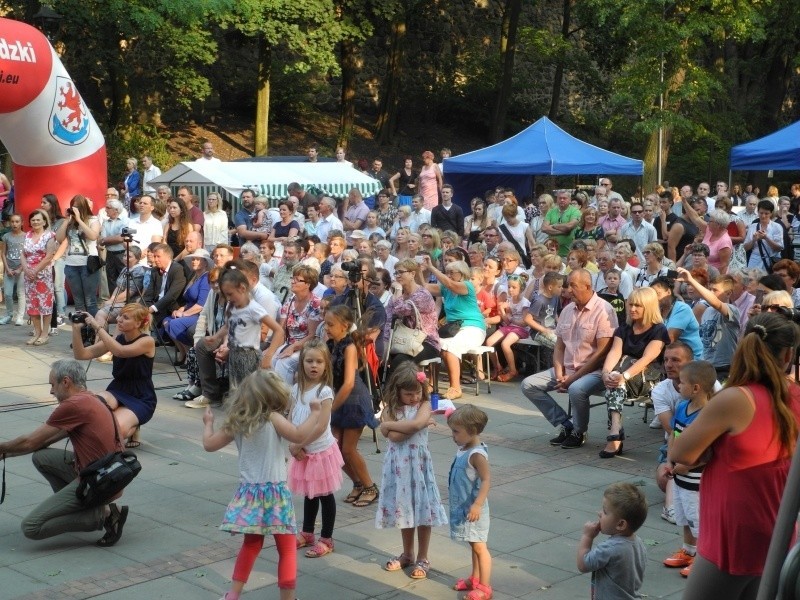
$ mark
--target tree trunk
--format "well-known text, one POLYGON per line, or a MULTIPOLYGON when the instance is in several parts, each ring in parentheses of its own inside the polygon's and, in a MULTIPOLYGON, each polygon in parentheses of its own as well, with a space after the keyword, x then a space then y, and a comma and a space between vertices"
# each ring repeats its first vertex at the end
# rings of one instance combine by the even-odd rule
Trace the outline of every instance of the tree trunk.
MULTIPOLYGON (((548 115, 549 119, 555 121, 557 117, 560 103, 561 89, 563 81, 565 57, 562 55, 559 59, 555 70, 551 99, 551 107, 548 115)), ((571 20, 571 8, 572 0, 563 0, 562 24, 561 35, 564 41, 568 40, 571 20)))
POLYGON ((489 142, 494 143, 500 141, 503 135, 508 107, 511 97, 517 32, 521 8, 521 0, 507 0, 502 23, 501 40, 501 54, 503 66, 497 91, 497 97, 491 121, 489 136, 489 142))
MULTIPOLYGON (((645 195, 652 192, 661 183, 658 179, 658 128, 650 133, 645 151, 644 162, 643 192, 645 195)), ((664 94, 664 113, 679 113, 682 103, 671 101, 671 94, 685 83, 686 70, 681 67, 678 71, 669 76, 664 94)), ((672 130, 668 125, 662 125, 663 133, 663 146, 661 156, 662 178, 665 177, 670 149, 672 130)))
POLYGON ((405 38, 407 30, 405 15, 400 15, 392 26, 390 49, 387 62, 387 72, 384 91, 381 101, 380 109, 376 125, 376 135, 378 144, 383 145, 391 142, 396 131, 402 79, 405 38))
POLYGON ((268 154, 268 135, 270 92, 271 54, 271 48, 265 37, 261 36, 258 41, 258 71, 255 128, 254 137, 254 156, 264 156, 268 154))
POLYGON ((337 145, 347 149, 352 136, 355 117, 356 77, 360 66, 357 54, 357 46, 350 39, 341 43, 341 63, 342 83, 339 131, 337 137, 337 145))

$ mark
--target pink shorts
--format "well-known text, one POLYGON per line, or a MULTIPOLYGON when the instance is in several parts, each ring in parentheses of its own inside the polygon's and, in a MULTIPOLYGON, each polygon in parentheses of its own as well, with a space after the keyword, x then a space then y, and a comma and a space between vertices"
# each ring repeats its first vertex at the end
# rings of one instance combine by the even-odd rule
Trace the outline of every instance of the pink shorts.
POLYGON ((527 339, 530 335, 530 329, 516 325, 504 325, 499 327, 499 331, 501 331, 504 335, 515 334, 521 339, 527 339))

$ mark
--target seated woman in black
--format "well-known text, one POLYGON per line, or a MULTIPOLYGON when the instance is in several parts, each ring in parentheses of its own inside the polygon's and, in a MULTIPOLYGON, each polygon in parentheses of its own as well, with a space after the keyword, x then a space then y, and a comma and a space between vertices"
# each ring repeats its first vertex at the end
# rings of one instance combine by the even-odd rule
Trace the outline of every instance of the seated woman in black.
POLYGON ((148 333, 150 325, 150 314, 147 308, 141 304, 131 303, 121 309, 117 318, 117 327, 119 335, 115 338, 86 312, 86 324, 95 329, 96 341, 92 346, 84 347, 81 341, 81 323, 73 323, 72 334, 72 344, 74 357, 79 360, 97 359, 108 351, 113 355, 112 380, 105 391, 99 393, 111 408, 118 423, 121 437, 130 437, 126 447, 139 447, 138 434, 139 427, 151 419, 155 411, 157 399, 152 380, 152 372, 155 353, 155 341, 148 333))

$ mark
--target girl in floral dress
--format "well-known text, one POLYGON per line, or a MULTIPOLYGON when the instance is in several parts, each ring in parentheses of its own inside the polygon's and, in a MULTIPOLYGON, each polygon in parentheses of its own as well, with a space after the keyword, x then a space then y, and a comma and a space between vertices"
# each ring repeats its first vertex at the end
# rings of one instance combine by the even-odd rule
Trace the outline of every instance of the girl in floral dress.
POLYGON ((204 424, 203 443, 206 452, 216 451, 235 441, 239 454, 240 484, 225 513, 221 530, 244 534, 243 544, 235 563, 230 589, 222 600, 238 600, 264 542, 264 535, 273 534, 278 552, 278 584, 281 600, 291 600, 295 598, 297 568, 296 557, 296 525, 291 493, 287 485, 286 440, 297 443, 304 441, 316 427, 320 413, 320 403, 311 403, 309 418, 296 428, 283 416, 289 409, 291 401, 291 390, 274 371, 259 370, 247 377, 235 391, 228 406, 226 419, 221 429, 214 432, 214 413, 207 407, 203 419, 204 424))
POLYGON ((448 521, 435 480, 432 460, 428 447, 428 426, 432 424, 431 410, 427 380, 412 361, 405 361, 397 367, 387 386, 384 398, 386 405, 381 417, 381 432, 389 441, 384 460, 380 496, 376 518, 376 528, 400 528, 403 546, 402 554, 387 561, 385 567, 387 571, 397 571, 413 565, 410 576, 415 579, 425 579, 430 566, 428 551, 432 526, 446 525, 448 521), (415 528, 417 532, 418 553, 414 554, 415 528))

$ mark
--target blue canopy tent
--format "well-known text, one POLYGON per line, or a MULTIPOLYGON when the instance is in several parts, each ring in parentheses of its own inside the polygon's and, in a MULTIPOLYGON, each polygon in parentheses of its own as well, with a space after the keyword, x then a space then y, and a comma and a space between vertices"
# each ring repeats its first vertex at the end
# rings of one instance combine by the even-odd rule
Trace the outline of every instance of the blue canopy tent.
POLYGON ((643 161, 633 159, 602 149, 573 137, 547 118, 543 117, 515 136, 491 146, 443 160, 444 179, 454 187, 456 201, 468 210, 471 198, 475 196, 483 197, 484 192, 497 186, 512 187, 520 198, 531 194, 534 175, 643 175, 643 161))
POLYGON ((730 154, 730 171, 757 170, 800 170, 800 121, 786 127, 764 137, 732 147, 730 154))

